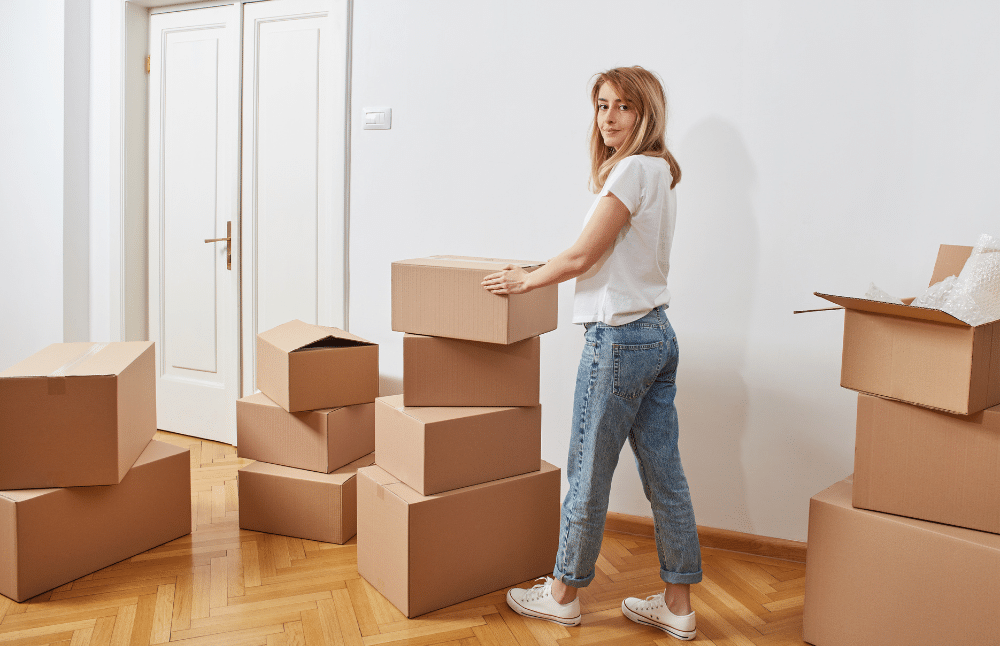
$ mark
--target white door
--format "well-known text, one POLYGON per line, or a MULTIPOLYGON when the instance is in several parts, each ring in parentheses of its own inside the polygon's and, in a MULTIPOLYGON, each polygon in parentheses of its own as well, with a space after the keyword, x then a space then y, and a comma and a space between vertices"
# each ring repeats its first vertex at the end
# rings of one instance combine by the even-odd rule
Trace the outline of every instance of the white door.
POLYGON ((257 333, 294 319, 345 328, 346 268, 345 204, 347 133, 348 0, 271 0, 188 11, 181 6, 150 16, 149 201, 150 243, 149 272, 150 338, 156 341, 158 428, 235 444, 235 400, 255 391, 255 343, 257 333), (227 268, 227 241, 205 243, 206 239, 225 238, 231 222, 231 262, 227 268))
POLYGON ((149 333, 156 345, 158 429, 235 444, 235 401, 239 396, 238 253, 227 254, 227 241, 205 243, 207 239, 227 238, 227 229, 233 232, 230 249, 238 250, 239 184, 239 7, 232 5, 151 15, 150 20, 149 191, 149 333))
POLYGON ((257 333, 293 319, 345 328, 345 185, 348 27, 348 4, 346 0, 272 0, 244 5, 243 42, 242 224, 243 242, 243 348, 244 392, 255 391, 255 342, 257 333))

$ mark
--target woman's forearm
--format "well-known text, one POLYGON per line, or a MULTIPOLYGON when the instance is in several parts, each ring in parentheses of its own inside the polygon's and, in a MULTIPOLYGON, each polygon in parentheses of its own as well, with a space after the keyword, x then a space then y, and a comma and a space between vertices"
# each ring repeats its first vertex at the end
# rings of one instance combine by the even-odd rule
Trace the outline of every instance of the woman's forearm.
POLYGON ((586 272, 590 266, 586 263, 586 259, 574 253, 572 248, 561 253, 539 268, 529 273, 525 280, 525 288, 531 290, 572 279, 586 272))
POLYGON ((629 218, 629 211, 616 196, 610 194, 600 199, 592 216, 578 239, 572 246, 555 257, 544 266, 530 273, 525 280, 525 286, 528 290, 565 281, 580 276, 590 269, 612 245, 618 234, 629 218))

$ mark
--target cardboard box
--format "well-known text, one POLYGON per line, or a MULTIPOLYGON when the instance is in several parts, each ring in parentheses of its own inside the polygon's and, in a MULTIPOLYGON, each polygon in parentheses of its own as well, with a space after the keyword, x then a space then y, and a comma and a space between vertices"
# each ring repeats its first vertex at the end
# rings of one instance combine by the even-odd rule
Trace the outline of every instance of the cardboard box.
POLYGON ((392 266, 392 330, 401 332, 503 344, 509 344, 557 329, 557 284, 518 295, 493 295, 481 287, 482 279, 509 264, 518 265, 531 272, 541 266, 541 262, 450 256, 435 256, 394 262, 392 266))
MULTIPOLYGON (((841 386, 849 389, 964 415, 975 413, 1000 403, 1000 320, 973 327, 948 314, 938 310, 817 293, 815 294, 846 308, 841 386)), ((971 247, 941 245, 931 282, 931 286, 949 276, 959 274, 972 251, 971 247)))
POLYGON ((803 627, 803 640, 816 646, 909 646, 927 644, 997 645, 1000 633, 1000 536, 993 534, 852 508, 851 482, 849 478, 812 497, 810 505, 803 627))
POLYGON ((1000 405, 966 417, 950 414, 863 394, 859 396, 853 501, 855 507, 901 515, 1000 534, 1000 405))
POLYGON ((403 407, 403 395, 379 398, 376 402, 376 464, 424 496, 538 470, 541 463, 541 407, 403 407))
POLYGON ((0 373, 0 490, 119 484, 156 432, 154 347, 152 342, 122 343, 64 343, 54 344, 0 373))
POLYGON ((0 594, 19 602, 177 538, 191 532, 191 483, 189 450, 152 440, 119 485, 103 486, 0 491, 0 594))
POLYGON ((508 345, 406 334, 404 338, 403 398, 405 406, 537 406, 539 402, 540 356, 540 337, 534 337, 508 345))
POLYGON ((256 381, 258 389, 289 412, 325 409, 373 402, 378 395, 378 346, 348 332, 336 328, 313 325, 294 320, 257 335, 256 381))
POLYGON ((358 572, 407 617, 413 617, 548 574, 553 570, 558 544, 560 512, 560 469, 543 462, 540 471, 431 496, 422 496, 376 465, 358 470, 358 572))
POLYGON ((333 409, 289 413, 261 392, 237 401, 237 446, 238 456, 294 468, 329 473, 375 451, 374 403, 360 404, 333 409))
POLYGON ((328 474, 324 474, 261 462, 256 462, 240 469, 238 473, 239 507, 240 528, 245 529, 330 543, 344 544, 356 534, 357 502, 357 487, 356 476, 358 468, 374 464, 374 454, 370 454, 328 474))

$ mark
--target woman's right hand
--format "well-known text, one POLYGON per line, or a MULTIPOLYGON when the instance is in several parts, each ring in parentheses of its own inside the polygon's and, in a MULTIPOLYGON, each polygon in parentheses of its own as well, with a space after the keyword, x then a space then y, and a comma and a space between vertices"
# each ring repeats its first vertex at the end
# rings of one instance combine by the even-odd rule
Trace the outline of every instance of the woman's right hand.
POLYGON ((526 285, 526 280, 529 275, 527 271, 520 267, 512 264, 508 264, 500 271, 489 275, 485 277, 481 284, 487 291, 497 295, 520 294, 531 290, 526 285))

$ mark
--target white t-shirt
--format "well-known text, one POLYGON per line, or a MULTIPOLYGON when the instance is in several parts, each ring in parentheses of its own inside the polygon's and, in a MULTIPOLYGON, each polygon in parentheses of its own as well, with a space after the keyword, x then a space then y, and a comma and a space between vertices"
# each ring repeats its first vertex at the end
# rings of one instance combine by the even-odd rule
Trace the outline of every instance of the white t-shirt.
POLYGON ((639 319, 656 307, 670 303, 670 295, 667 286, 669 257, 675 224, 676 206, 675 193, 670 187, 672 178, 668 163, 661 157, 634 155, 621 160, 613 169, 585 219, 584 226, 590 220, 601 198, 611 193, 627 207, 631 215, 608 250, 589 270, 576 279, 573 323, 602 322, 611 325, 621 325, 639 319))

